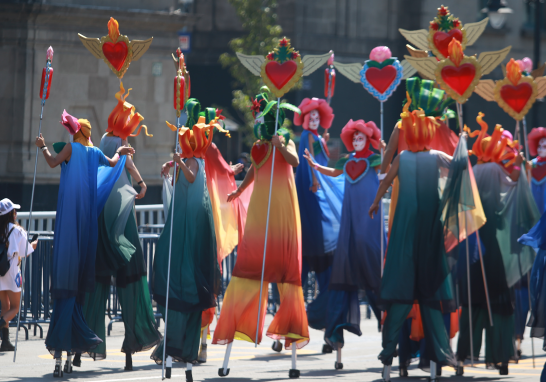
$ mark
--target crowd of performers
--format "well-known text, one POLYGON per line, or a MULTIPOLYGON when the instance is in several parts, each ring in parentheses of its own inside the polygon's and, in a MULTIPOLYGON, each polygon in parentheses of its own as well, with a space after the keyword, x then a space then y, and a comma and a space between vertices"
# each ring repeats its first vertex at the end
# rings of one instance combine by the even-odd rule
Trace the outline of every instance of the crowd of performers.
MULTIPOLYGON (((184 110, 189 118, 178 134, 179 146, 171 162, 163 163, 165 225, 156 247, 151 279, 152 297, 162 315, 169 314, 165 339, 156 327, 133 202, 145 196, 146 186, 132 159, 136 152, 126 141, 136 128, 134 107, 128 103, 122 83, 98 149, 91 141, 91 123, 63 112, 61 123, 71 135, 70 143, 54 143, 52 155, 43 136, 35 138, 49 167, 61 167, 55 231, 52 282, 53 313, 45 344, 54 357, 56 378, 82 364, 82 357, 107 358, 104 313, 112 282, 116 285, 126 334, 121 349, 126 355, 125 370, 132 370, 132 354, 154 348, 151 358, 160 365, 165 360, 168 378, 174 360, 186 364, 186 381, 192 381, 192 364, 206 361, 206 344, 221 288, 221 261, 237 246, 237 258, 211 342, 228 346, 219 376, 225 376, 234 339, 261 343, 270 285, 280 294, 278 309, 266 332, 275 350, 292 349, 290 377, 297 378, 296 351, 310 342, 309 327, 324 331, 323 353, 337 352, 335 369, 343 369, 341 354, 345 331, 361 336, 361 299, 364 294, 377 319, 382 335, 383 380, 389 380, 393 358, 398 356, 400 376, 407 376, 409 363, 419 358, 419 368, 430 370, 432 379, 441 374, 441 366, 452 366, 460 376, 466 360, 479 356, 484 329, 486 366, 507 375, 509 362, 518 362, 528 310, 531 304, 531 336, 544 338, 546 315, 544 306, 546 254, 546 217, 540 220, 546 201, 546 128, 534 128, 528 137, 530 154, 537 157, 525 166, 518 142, 498 124, 492 131, 481 113, 476 119, 481 129, 460 133, 448 123, 449 98, 430 81, 410 78, 403 108, 387 146, 381 140, 381 132, 373 121, 348 120, 340 135, 349 154, 329 168, 328 132, 335 115, 327 100, 304 98, 292 122, 303 129, 298 148, 282 125, 287 117, 283 108, 268 107, 269 95, 266 90, 253 99, 256 141, 250 155, 252 165, 239 187, 233 177, 243 169, 228 165, 212 141, 214 133, 227 133, 220 125, 222 117, 214 108, 201 109, 198 99, 187 100, 184 110), (302 288, 311 270, 315 273, 319 293, 306 308, 302 288), (382 198, 390 189, 391 199, 387 229, 380 229, 385 220, 378 215, 382 198), (467 137, 478 137, 469 151, 467 137), (477 164, 471 167, 468 155, 477 156, 477 164), (450 341, 459 332, 458 344, 450 341), (63 369, 62 352, 68 357, 63 369), (141 187, 137 194, 133 182, 141 187)), ((7 349, 10 333, 3 329, 7 349)), ((3 326, 13 315, 0 318, 3 326)))

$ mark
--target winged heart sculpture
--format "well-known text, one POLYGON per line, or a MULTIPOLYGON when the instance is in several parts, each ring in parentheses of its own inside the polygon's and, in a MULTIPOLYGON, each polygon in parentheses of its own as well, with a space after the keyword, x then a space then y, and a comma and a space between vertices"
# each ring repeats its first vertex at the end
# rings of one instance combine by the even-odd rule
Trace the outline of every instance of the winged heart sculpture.
POLYGON ((488 74, 502 62, 511 49, 511 45, 499 51, 489 52, 482 52, 477 59, 473 56, 465 56, 463 52, 461 43, 456 39, 452 39, 448 47, 448 58, 438 61, 436 57, 419 57, 405 56, 406 60, 424 77, 431 80, 436 80, 442 89, 452 98, 460 103, 465 103, 472 93, 479 82, 481 77, 488 74))
POLYGON ((539 77, 535 78, 530 72, 523 70, 519 64, 512 58, 506 66, 506 71, 505 78, 499 81, 487 80, 481 80, 474 91, 487 101, 496 101, 502 109, 512 117, 518 121, 522 120, 534 103, 537 98, 543 98, 546 94, 546 77, 539 77))
POLYGON ((292 48, 290 44, 290 40, 285 37, 279 41, 279 45, 265 57, 260 55, 247 55, 237 52, 237 56, 241 63, 253 74, 261 77, 264 82, 275 96, 279 98, 288 92, 298 81, 303 76, 308 76, 326 63, 332 54, 332 51, 322 55, 308 55, 301 57, 299 53, 292 48))
POLYGON ((135 40, 129 41, 128 37, 124 35, 120 35, 118 22, 114 18, 110 18, 108 25, 108 35, 100 38, 89 38, 77 33, 84 46, 97 58, 101 59, 105 62, 118 78, 122 78, 127 70, 131 62, 140 59, 150 46, 154 37, 144 40, 135 40))
POLYGON ((473 23, 463 24, 449 12, 448 8, 442 5, 438 10, 437 16, 430 23, 428 31, 424 29, 410 31, 403 29, 399 29, 400 33, 412 44, 419 49, 423 51, 431 51, 440 60, 444 59, 448 57, 448 46, 452 39, 458 40, 461 43, 463 51, 468 46, 473 45, 481 35, 488 24, 489 18, 486 18, 479 22, 473 23))

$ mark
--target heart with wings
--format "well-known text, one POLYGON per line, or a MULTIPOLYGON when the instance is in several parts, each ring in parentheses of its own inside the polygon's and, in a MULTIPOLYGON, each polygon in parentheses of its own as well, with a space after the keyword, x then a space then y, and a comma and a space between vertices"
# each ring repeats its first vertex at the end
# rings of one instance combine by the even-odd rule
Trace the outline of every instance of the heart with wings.
POLYGON ((114 18, 110 18, 108 25, 108 35, 100 38, 88 38, 79 33, 78 35, 84 46, 97 58, 103 60, 117 77, 121 79, 124 75, 132 61, 137 61, 148 49, 152 42, 153 37, 146 40, 135 40, 129 41, 128 37, 124 35, 120 35, 118 22, 114 18))
POLYGON ((254 75, 260 76, 269 89, 276 97, 280 98, 290 90, 299 80, 303 76, 307 76, 311 74, 327 62, 332 54, 332 51, 322 55, 310 55, 302 56, 290 46, 290 40, 285 37, 280 40, 277 47, 265 57, 260 55, 247 55, 237 52, 236 54, 241 63, 254 75))

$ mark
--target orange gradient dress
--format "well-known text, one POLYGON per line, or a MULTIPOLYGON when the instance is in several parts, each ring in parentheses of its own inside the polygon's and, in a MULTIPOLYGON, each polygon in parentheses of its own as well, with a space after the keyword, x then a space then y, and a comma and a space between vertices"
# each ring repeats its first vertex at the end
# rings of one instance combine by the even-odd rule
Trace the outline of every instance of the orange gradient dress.
MULTIPOLYGON (((301 233, 300 216, 293 169, 286 161, 280 152, 276 152, 275 159, 267 247, 258 342, 261 341, 267 305, 268 289, 269 283, 277 283, 281 301, 279 309, 267 331, 267 336, 276 339, 285 339, 286 348, 290 349, 293 341, 299 349, 309 342, 308 325, 301 284, 301 233)), ((265 236, 272 161, 272 144, 266 141, 257 141, 252 148, 251 157, 254 169, 254 187, 248 208, 248 212, 244 234, 238 249, 237 261, 233 272, 233 276, 226 291, 219 321, 214 333, 213 344, 229 344, 235 339, 255 342, 265 236)))

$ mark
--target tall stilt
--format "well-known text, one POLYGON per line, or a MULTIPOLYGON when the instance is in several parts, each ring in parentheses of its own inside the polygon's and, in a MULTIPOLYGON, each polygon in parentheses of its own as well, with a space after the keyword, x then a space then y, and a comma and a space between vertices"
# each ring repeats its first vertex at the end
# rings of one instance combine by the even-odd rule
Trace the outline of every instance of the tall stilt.
POLYGON ((203 330, 201 341, 201 346, 200 351, 198 357, 198 362, 201 363, 205 363, 207 358, 207 340, 208 330, 209 326, 207 325, 203 330))
POLYGON ((289 378, 295 379, 300 377, 300 372, 297 368, 297 349, 296 342, 293 342, 291 346, 292 346, 292 356, 291 354, 292 367, 289 371, 289 378))
POLYGON ((429 381, 436 381, 437 379, 437 365, 434 361, 430 361, 430 376, 429 381))
POLYGON ((391 365, 384 365, 383 367, 382 378, 383 376, 383 381, 388 382, 390 382, 391 378, 390 380, 391 365))
POLYGON ((336 370, 340 370, 343 369, 342 356, 342 350, 341 346, 338 345, 337 354, 337 359, 335 363, 335 368, 336 370))
POLYGON ((193 365, 190 363, 186 363, 186 373, 185 371, 186 377, 186 382, 193 382, 192 367, 193 365))
POLYGON ((67 352, 67 359, 64 366, 64 370, 63 368, 64 373, 72 373, 73 370, 72 365, 72 355, 69 355, 67 352))
MULTIPOLYGON (((166 360, 166 369, 165 378, 169 379, 171 378, 172 366, 172 358, 171 356, 167 356, 166 360)), ((165 362, 163 363, 164 365, 165 363, 165 362)))
POLYGON ((234 342, 230 342, 232 343, 229 343, 226 349, 223 365, 223 367, 218 370, 218 373, 220 377, 224 377, 228 375, 230 370, 228 367, 229 360, 232 346, 234 342))

